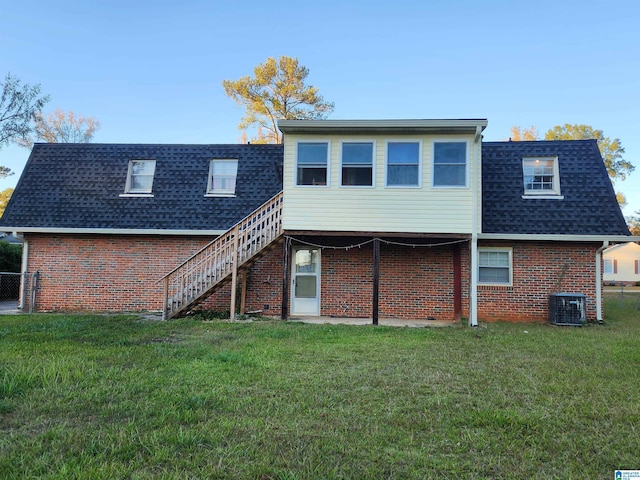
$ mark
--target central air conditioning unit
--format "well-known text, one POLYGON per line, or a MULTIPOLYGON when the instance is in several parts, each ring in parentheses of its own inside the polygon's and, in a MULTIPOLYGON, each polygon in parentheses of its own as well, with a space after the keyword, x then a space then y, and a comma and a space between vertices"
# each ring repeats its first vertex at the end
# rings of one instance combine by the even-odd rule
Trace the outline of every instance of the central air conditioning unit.
POLYGON ((580 326, 586 324, 586 300, 585 295, 577 293, 555 293, 550 295, 549 300, 549 320, 554 325, 580 326))

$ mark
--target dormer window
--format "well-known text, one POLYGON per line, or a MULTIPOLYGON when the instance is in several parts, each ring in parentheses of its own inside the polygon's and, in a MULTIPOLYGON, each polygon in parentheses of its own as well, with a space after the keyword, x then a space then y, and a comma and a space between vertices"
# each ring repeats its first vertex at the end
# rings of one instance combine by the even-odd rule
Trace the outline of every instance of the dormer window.
POLYGON ((212 159, 210 165, 209 177, 207 191, 207 195, 213 195, 228 196, 235 195, 238 161, 237 159, 212 159))
POLYGON ((560 196, 560 190, 558 162, 558 157, 537 157, 533 158, 523 158, 524 196, 560 196))
POLYGON ((149 194, 152 192, 152 188, 156 163, 157 160, 139 159, 129 161, 128 174, 125 189, 125 194, 149 194))

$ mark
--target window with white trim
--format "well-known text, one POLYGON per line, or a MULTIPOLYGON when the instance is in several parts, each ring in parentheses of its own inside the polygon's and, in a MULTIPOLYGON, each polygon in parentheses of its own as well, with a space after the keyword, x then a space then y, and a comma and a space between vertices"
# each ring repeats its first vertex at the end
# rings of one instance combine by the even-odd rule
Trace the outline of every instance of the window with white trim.
POLYGON ((235 193, 237 175, 238 161, 237 159, 212 159, 210 163, 209 178, 208 177, 207 194, 210 195, 234 195, 235 193))
POLYGON ((342 163, 341 176, 341 184, 344 186, 373 186, 373 166, 374 142, 342 142, 341 163, 342 163))
POLYGON ((612 259, 604 259, 604 273, 607 274, 615 274, 616 272, 616 260, 612 259))
POLYGON ((546 195, 560 195, 560 188, 558 164, 558 157, 537 157, 535 158, 523 158, 523 172, 524 194, 533 196, 546 195))
POLYGON ((148 194, 152 192, 153 181, 155 172, 156 160, 144 159, 129 160, 128 173, 125 189, 125 193, 130 194, 148 194))
POLYGON ((420 148, 421 146, 419 142, 387 142, 387 149, 386 176, 386 186, 411 187, 420 186, 420 148))
POLYGON ((299 142, 297 145, 296 170, 296 185, 328 185, 328 163, 329 147, 328 142, 299 142))
POLYGON ((479 284, 502 285, 512 285, 512 249, 508 248, 479 248, 478 251, 478 280, 479 284))
POLYGON ((467 142, 434 142, 433 169, 433 186, 438 187, 466 187, 467 183, 467 142))

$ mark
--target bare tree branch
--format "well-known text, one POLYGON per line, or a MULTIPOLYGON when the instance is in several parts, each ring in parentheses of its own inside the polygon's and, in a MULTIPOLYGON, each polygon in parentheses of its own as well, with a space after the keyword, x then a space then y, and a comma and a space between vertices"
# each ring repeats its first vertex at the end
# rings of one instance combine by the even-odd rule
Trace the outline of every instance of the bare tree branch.
POLYGON ((49 96, 40 96, 40 85, 32 85, 24 84, 16 77, 8 73, 2 85, 2 93, 0 97, 0 148, 5 145, 11 142, 16 142, 26 137, 32 132, 33 128, 32 122, 49 100, 49 96))

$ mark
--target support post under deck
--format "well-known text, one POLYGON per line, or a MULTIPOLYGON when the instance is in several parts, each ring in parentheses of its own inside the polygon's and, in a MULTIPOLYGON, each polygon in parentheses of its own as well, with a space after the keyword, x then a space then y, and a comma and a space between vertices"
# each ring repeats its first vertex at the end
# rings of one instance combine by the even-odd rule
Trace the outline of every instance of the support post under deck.
POLYGON ((458 243, 453 246, 453 295, 454 317, 457 322, 461 321, 462 313, 462 278, 461 255, 461 245, 458 243))
POLYGON ((230 310, 230 319, 231 321, 235 320, 236 289, 237 284, 238 262, 238 229, 237 224, 233 231, 233 239, 231 256, 232 264, 232 269, 230 310))
POLYGON ((284 320, 288 320, 290 286, 290 276, 291 272, 289 263, 290 259, 290 242, 288 238, 285 238, 283 245, 283 280, 282 287, 281 310, 281 318, 284 320))
POLYGON ((378 325, 379 305, 379 274, 380 252, 380 238, 375 238, 373 244, 373 277, 372 310, 372 321, 373 325, 378 325))

